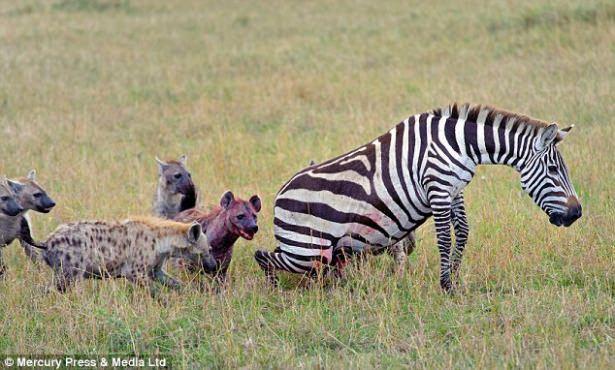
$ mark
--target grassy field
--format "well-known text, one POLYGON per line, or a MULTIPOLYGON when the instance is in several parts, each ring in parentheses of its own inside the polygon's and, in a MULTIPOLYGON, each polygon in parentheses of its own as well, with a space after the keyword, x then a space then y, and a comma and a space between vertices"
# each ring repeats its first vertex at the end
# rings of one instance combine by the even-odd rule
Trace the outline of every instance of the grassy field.
POLYGON ((116 218, 149 212, 157 175, 154 156, 175 157, 184 152, 207 205, 216 203, 227 188, 244 198, 257 193, 264 199, 259 232, 253 242, 238 241, 228 289, 220 294, 202 294, 192 284, 182 293, 164 292, 166 305, 122 281, 83 283, 66 296, 45 290, 50 286, 50 269, 30 263, 16 243, 4 249, 9 272, 0 284, 0 353, 166 355, 177 368, 411 368, 615 368, 615 158, 611 151, 615 134, 615 6, 610 1, 497 1, 486 7, 482 1, 449 2, 291 1, 261 2, 224 1, 26 0, 0 2, 0 172, 16 177, 34 168, 58 205, 50 215, 33 215, 34 235, 41 240, 60 223, 83 218, 116 218), (353 269, 345 281, 307 290, 300 278, 284 275, 281 289, 270 290, 252 257, 256 248, 273 249, 272 204, 276 191, 293 174, 313 160, 322 161, 371 140, 410 114, 422 112, 456 100, 491 104, 544 119, 577 126, 561 148, 584 209, 584 217, 569 229, 555 228, 520 188, 517 175, 511 168, 482 167, 466 193, 471 232, 462 270, 463 286, 459 295, 445 297, 438 285, 438 256, 431 222, 418 230, 418 246, 402 276, 392 274, 393 260, 386 256, 371 259, 359 270, 353 269))

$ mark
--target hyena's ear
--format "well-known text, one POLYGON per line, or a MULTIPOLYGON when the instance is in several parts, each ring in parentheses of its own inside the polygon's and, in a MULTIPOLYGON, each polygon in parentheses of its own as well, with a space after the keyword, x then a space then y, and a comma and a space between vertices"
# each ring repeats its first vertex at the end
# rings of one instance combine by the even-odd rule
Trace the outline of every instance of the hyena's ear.
POLYGON ((558 130, 557 136, 555 140, 555 143, 558 144, 565 139, 565 138, 570 132, 574 126, 575 125, 572 125, 566 128, 558 130))
POLYGON ((556 123, 552 123, 547 126, 536 140, 535 145, 535 149, 539 151, 542 150, 552 143, 553 143, 557 136, 559 131, 559 129, 556 123))
POLYGON ((178 160, 183 166, 187 166, 187 156, 186 154, 182 154, 178 159, 178 160))
POLYGON ((261 208, 261 201, 258 195, 253 195, 249 200, 250 203, 254 209, 257 213, 260 212, 261 208))
POLYGON ((200 237, 202 232, 202 228, 200 224, 197 222, 193 222, 195 223, 192 223, 188 230, 187 237, 190 242, 194 243, 198 241, 200 237))
POLYGON ((27 177, 28 179, 32 181, 35 181, 36 175, 36 171, 35 169, 32 169, 28 172, 27 177))
POLYGON ((225 209, 228 209, 234 200, 234 194, 230 191, 228 191, 224 193, 220 201, 220 206, 225 209))
POLYGON ((156 156, 155 159, 158 165, 159 171, 161 174, 164 170, 168 165, 169 164, 161 160, 156 156))
POLYGON ((7 182, 10 187, 15 193, 19 193, 23 190, 25 186, 19 182, 8 179, 7 178, 7 182))

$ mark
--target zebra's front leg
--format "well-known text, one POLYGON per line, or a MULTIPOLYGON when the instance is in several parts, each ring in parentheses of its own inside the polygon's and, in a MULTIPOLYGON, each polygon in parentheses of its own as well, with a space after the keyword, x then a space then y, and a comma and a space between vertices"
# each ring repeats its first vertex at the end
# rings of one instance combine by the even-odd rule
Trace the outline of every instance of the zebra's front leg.
POLYGON ((467 243, 469 231, 469 227, 462 192, 454 200, 451 209, 451 219, 455 235, 455 248, 452 254, 451 271, 453 277, 458 284, 459 280, 459 270, 464 250, 467 243))
POLYGON ((450 256, 451 248, 451 202, 449 196, 440 196, 440 194, 430 197, 430 202, 435 223, 435 227, 440 258, 440 284, 442 289, 448 293, 452 293, 450 256))

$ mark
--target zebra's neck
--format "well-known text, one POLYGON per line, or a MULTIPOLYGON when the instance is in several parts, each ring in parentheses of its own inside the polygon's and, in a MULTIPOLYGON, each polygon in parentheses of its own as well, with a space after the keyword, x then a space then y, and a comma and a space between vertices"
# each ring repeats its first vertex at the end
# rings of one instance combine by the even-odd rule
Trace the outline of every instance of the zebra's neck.
POLYGON ((499 115, 489 124, 483 123, 486 115, 479 115, 476 121, 458 120, 455 127, 456 137, 463 136, 463 145, 459 145, 461 154, 474 164, 474 167, 483 164, 493 164, 506 165, 514 168, 519 171, 521 167, 527 160, 534 137, 533 133, 534 127, 517 122, 513 119, 506 119, 499 115))

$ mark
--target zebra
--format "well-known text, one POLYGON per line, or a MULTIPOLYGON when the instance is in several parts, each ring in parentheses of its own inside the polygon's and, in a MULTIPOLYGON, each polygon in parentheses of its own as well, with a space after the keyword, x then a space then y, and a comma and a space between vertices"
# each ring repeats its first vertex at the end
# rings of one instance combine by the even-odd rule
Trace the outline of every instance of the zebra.
POLYGON ((446 292, 453 292, 453 279, 457 285, 460 265, 469 232, 463 189, 471 180, 478 166, 484 164, 500 164, 512 167, 518 171, 522 188, 547 215, 551 224, 568 227, 582 215, 582 208, 557 145, 568 135, 573 126, 559 130, 557 123, 550 123, 489 106, 453 103, 445 107, 408 117, 382 136, 345 154, 298 172, 276 194, 274 209, 274 233, 278 246, 273 252, 257 250, 254 257, 271 284, 277 285, 276 270, 313 275, 324 269, 342 269, 353 254, 377 253, 410 236, 415 229, 433 215, 440 260, 440 286, 446 292), (455 245, 452 251, 451 225, 455 235, 455 245))

